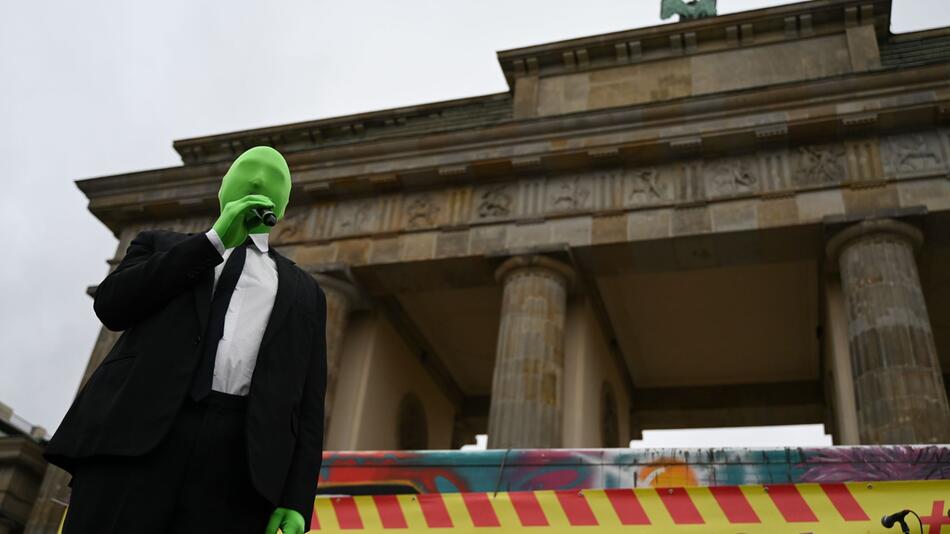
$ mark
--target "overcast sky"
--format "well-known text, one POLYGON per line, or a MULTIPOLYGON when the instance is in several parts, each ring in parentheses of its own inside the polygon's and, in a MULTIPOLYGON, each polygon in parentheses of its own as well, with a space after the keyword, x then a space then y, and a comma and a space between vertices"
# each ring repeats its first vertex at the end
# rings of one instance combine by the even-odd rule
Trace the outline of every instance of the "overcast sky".
MULTIPOLYGON (((54 430, 73 397, 100 326, 84 288, 100 281, 108 271, 105 260, 115 254, 116 238, 86 210, 87 201, 74 184, 75 179, 180 165, 172 140, 498 92, 508 89, 494 54, 498 50, 658 24, 659 0, 407 0, 371 1, 343 0, 219 1, 167 0, 161 1, 0 1, 0 159, 4 164, 0 200, 4 258, 0 265, 0 400, 28 420, 54 430)), ((946 0, 894 0, 893 31, 899 33, 950 24, 946 0)), ((775 0, 719 0, 720 14, 788 3, 775 0)))

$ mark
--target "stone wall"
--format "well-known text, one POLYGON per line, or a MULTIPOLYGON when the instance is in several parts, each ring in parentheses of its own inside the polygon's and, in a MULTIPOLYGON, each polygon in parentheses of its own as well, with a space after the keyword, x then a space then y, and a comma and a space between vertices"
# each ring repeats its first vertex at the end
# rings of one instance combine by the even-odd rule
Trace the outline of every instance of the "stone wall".
POLYGON ((371 313, 352 318, 342 351, 336 402, 327 436, 327 450, 385 450, 398 448, 398 408, 404 395, 411 392, 422 401, 426 420, 428 448, 450 448, 454 419, 453 405, 438 389, 396 333, 380 314, 371 313))
POLYGON ((612 358, 589 303, 584 297, 570 300, 565 328, 564 433, 563 444, 564 448, 601 448, 626 447, 631 437, 630 421, 627 412, 631 402, 621 378, 627 370, 618 367, 612 358), (604 425, 616 425, 617 442, 603 443, 604 425), (617 411, 612 414, 605 413, 604 398, 604 388, 609 389, 617 411))
POLYGON ((789 42, 738 50, 733 49, 719 52, 601 69, 558 76, 542 77, 539 82, 537 101, 537 115, 542 116, 594 110, 690 97, 767 85, 828 77, 852 71, 847 41, 844 35, 833 35, 812 39, 789 42))
POLYGON ((28 437, 0 436, 0 533, 20 533, 26 524, 38 495, 43 478, 48 466, 42 456, 42 446, 28 437))

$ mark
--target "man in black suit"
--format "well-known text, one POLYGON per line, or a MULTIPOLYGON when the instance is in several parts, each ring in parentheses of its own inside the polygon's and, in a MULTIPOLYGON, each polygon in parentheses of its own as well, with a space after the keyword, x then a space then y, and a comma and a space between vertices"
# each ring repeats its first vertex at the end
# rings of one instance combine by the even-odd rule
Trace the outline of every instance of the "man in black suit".
POLYGON ((326 368, 326 298, 316 280, 268 245, 269 217, 282 218, 289 199, 291 182, 288 165, 275 149, 257 146, 240 155, 224 177, 218 194, 222 213, 208 233, 184 234, 168 231, 143 231, 134 238, 120 264, 97 287, 94 310, 106 327, 123 333, 77 396, 45 452, 46 459, 73 474, 71 498, 63 533, 260 532, 298 534, 309 528, 322 454, 326 368))

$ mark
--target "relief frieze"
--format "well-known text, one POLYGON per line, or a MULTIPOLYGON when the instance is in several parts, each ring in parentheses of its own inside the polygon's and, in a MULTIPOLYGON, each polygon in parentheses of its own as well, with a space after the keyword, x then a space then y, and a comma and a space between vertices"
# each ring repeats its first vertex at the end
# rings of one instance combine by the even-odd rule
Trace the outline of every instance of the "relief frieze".
POLYGON ((405 217, 404 227, 410 229, 432 227, 439 224, 439 213, 445 210, 438 204, 433 193, 425 192, 426 193, 413 194, 408 196, 404 207, 405 217))
POLYGON ((314 210, 302 208, 294 208, 289 210, 276 226, 272 230, 269 239, 276 244, 294 242, 305 240, 312 232, 307 228, 307 224, 314 214, 314 210))
POLYGON ((571 175, 562 177, 547 179, 547 197, 546 206, 549 211, 575 211, 589 209, 591 201, 591 180, 589 176, 579 175, 571 175))
POLYGON ((626 170, 624 174, 624 207, 632 207, 666 203, 672 201, 674 196, 674 189, 668 167, 646 167, 626 170))
POLYGON ((474 197, 475 207, 475 216, 476 220, 490 219, 511 216, 513 213, 516 187, 511 184, 495 184, 479 188, 474 197))
POLYGON ((747 194, 758 191, 760 181, 755 160, 751 158, 727 158, 712 162, 706 166, 707 196, 711 198, 747 194))
POLYGON ((829 188, 870 173, 870 169, 883 169, 885 179, 947 168, 950 132, 934 132, 903 134, 880 138, 867 138, 870 148, 858 154, 851 148, 851 158, 862 165, 851 163, 844 143, 818 144, 796 147, 763 149, 753 154, 705 159, 689 158, 656 165, 597 167, 582 171, 550 175, 539 175, 480 183, 455 183, 451 187, 388 193, 370 197, 336 200, 329 199, 299 210, 294 208, 273 232, 276 243, 293 243, 311 240, 324 240, 377 232, 394 233, 451 226, 460 227, 524 218, 536 221, 572 213, 592 213, 619 210, 648 210, 662 206, 702 204, 725 198, 788 195, 805 189, 829 188))
POLYGON ((845 154, 844 147, 839 144, 831 144, 827 145, 810 145, 797 148, 794 153, 793 162, 793 184, 798 187, 810 187, 830 185, 842 182, 846 179, 845 154))
POLYGON ((379 210, 380 202, 374 199, 357 199, 359 200, 344 201, 337 205, 337 209, 334 214, 333 236, 339 236, 363 233, 375 230, 376 223, 380 215, 379 210))
POLYGON ((916 133, 911 134, 892 136, 885 138, 882 144, 884 164, 887 171, 894 174, 918 174, 942 170, 945 165, 939 139, 936 135, 916 133))

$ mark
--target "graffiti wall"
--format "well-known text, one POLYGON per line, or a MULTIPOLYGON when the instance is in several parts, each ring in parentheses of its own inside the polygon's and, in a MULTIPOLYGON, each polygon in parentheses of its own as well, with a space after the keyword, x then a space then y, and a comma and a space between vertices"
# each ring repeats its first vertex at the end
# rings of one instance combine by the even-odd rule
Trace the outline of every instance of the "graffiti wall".
POLYGON ((950 446, 865 446, 855 447, 748 449, 645 449, 436 451, 325 452, 320 484, 321 493, 346 493, 370 486, 390 486, 401 492, 435 493, 553 490, 559 489, 716 486, 818 482, 892 481, 950 479, 950 446))

